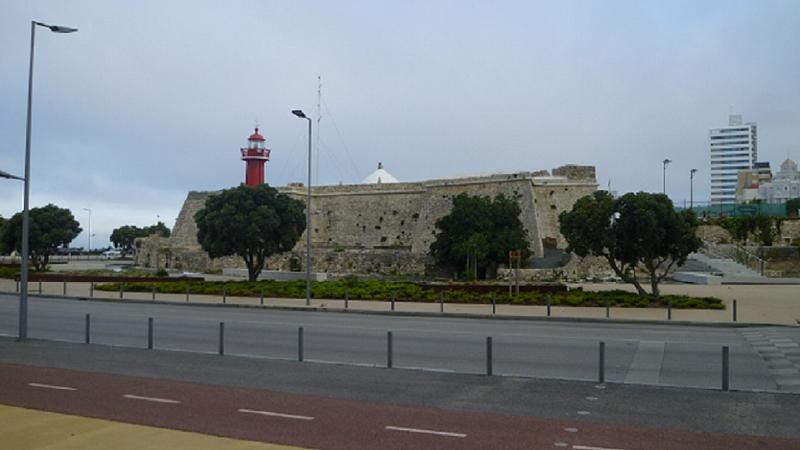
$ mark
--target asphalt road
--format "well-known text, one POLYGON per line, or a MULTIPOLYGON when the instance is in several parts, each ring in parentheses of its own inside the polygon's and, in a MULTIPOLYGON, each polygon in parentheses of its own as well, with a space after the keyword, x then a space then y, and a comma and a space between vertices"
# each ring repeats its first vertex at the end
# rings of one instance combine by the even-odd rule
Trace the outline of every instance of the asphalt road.
POLYGON ((39 341, 16 342, 9 338, 0 338, 0 403, 134 423, 262 441, 334 449, 391 448, 531 448, 612 449, 798 449, 800 435, 800 395, 718 391, 504 377, 496 377, 308 363, 240 357, 39 341))
MULTIPOLYGON (((774 327, 744 328, 640 324, 560 322, 396 316, 345 313, 292 311, 154 304, 138 304, 43 298, 32 298, 30 305, 30 337, 81 342, 84 338, 84 316, 91 313, 91 339, 93 343, 143 347, 147 344, 147 317, 154 318, 154 343, 156 348, 212 353, 218 351, 219 321, 225 321, 225 353, 230 354, 296 360, 298 351, 298 327, 304 327, 304 357, 306 361, 331 362, 384 367, 387 362, 387 331, 393 332, 393 366, 399 368, 417 368, 460 373, 484 373, 486 369, 486 336, 493 338, 493 374, 596 381, 598 370, 598 343, 603 340, 606 346, 606 380, 614 382, 719 388, 721 377, 721 346, 729 346, 731 359, 731 388, 746 390, 792 390, 794 374, 773 366, 751 342, 756 332, 779 336, 782 344, 797 347, 800 337, 797 329, 774 327)), ((17 323, 17 296, 0 294, 0 334, 15 335, 17 323)))

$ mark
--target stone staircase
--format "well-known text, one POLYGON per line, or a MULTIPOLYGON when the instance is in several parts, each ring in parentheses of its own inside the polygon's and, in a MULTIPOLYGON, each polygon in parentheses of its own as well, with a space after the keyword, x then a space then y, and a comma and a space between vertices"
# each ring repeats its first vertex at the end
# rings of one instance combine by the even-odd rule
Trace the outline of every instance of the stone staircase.
POLYGON ((695 284, 758 284, 768 282, 768 278, 763 276, 758 272, 730 258, 713 254, 702 248, 699 252, 691 254, 684 265, 680 266, 672 276, 673 280, 695 284))

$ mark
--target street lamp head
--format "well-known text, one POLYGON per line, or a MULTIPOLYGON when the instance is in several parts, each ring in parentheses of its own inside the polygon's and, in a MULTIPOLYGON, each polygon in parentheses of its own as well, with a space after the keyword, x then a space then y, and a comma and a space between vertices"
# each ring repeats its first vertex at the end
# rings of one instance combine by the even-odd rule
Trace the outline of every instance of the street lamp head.
POLYGON ((694 168, 690 170, 690 174, 692 174, 692 175, 697 172, 698 172, 698 169, 694 169, 694 168))
POLYGON ((33 22, 37 25, 48 28, 53 32, 60 33, 70 33, 78 31, 76 28, 66 27, 67 26, 50 25, 40 22, 33 22))
POLYGON ((307 118, 307 117, 302 110, 292 110, 292 114, 300 118, 307 118))
POLYGON ((16 176, 0 170, 0 178, 14 179, 24 181, 24 178, 16 176))
POLYGON ((663 162, 664 165, 666 165, 672 162, 672 160, 668 159, 664 159, 663 162))

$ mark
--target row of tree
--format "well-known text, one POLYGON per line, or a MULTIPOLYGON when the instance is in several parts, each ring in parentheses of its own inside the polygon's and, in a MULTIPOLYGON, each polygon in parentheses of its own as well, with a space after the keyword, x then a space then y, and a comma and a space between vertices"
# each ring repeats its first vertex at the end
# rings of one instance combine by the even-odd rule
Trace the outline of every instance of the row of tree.
POLYGON ((110 236, 110 240, 116 248, 120 249, 123 254, 130 253, 134 246, 136 238, 146 237, 154 235, 165 237, 170 237, 170 231, 163 222, 159 221, 157 224, 145 227, 140 227, 133 225, 127 225, 113 229, 110 236))

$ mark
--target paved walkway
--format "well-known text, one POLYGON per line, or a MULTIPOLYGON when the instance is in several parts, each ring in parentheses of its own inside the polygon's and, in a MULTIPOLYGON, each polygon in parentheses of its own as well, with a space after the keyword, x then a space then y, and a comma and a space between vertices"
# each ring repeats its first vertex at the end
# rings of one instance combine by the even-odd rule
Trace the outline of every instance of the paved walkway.
POLYGON ((299 448, 201 434, 118 422, 0 405, 0 436, 4 448, 19 450, 70 450, 74 449, 89 450, 104 450, 112 448, 116 450, 165 449, 188 450, 223 449, 240 450, 269 450, 299 448))
MULTIPOLYGON (((719 286, 676 284, 666 284, 661 287, 664 294, 683 294, 700 297, 709 296, 721 298, 726 305, 726 310, 701 310, 673 309, 672 319, 678 321, 718 322, 731 322, 733 318, 733 300, 737 301, 737 318, 738 322, 791 325, 800 325, 800 287, 771 285, 719 286)), ((612 308, 607 312, 611 318, 633 320, 667 320, 667 311, 662 308, 612 308)), ((606 318, 606 307, 566 307, 551 307, 551 314, 555 317, 588 318, 606 318)), ((496 314, 500 316, 545 317, 548 309, 544 306, 520 305, 497 305, 496 314)), ((120 299, 119 292, 91 290, 88 283, 67 283, 66 295, 73 297, 120 299)), ((445 303, 444 311, 448 313, 484 315, 492 314, 492 305, 482 304, 459 304, 445 303)), ((406 312, 439 313, 442 306, 436 303, 399 302, 395 302, 395 311, 406 312)), ((352 301, 347 304, 348 309, 364 311, 391 311, 391 303, 386 301, 352 301)), ((626 284, 602 283, 598 284, 572 284, 571 288, 580 287, 588 291, 619 290, 634 291, 633 287, 626 284)), ((263 305, 270 306, 305 308, 305 299, 265 298, 263 305)), ((345 309, 345 301, 336 299, 314 299, 310 306, 319 309, 345 309)), ((41 283, 42 295, 64 295, 64 283, 41 283)), ((224 301, 220 296, 190 294, 189 301, 196 303, 220 304, 224 301)), ((224 300, 227 304, 258 306, 261 300, 256 297, 229 297, 224 300)), ((156 300, 183 303, 187 301, 185 294, 165 294, 157 293, 156 300)), ((125 292, 122 299, 147 301, 153 298, 151 293, 135 293, 125 292)), ((0 279, 0 292, 16 292, 16 284, 14 280, 0 279)), ((39 283, 31 282, 29 292, 34 296, 39 293, 39 283)))

